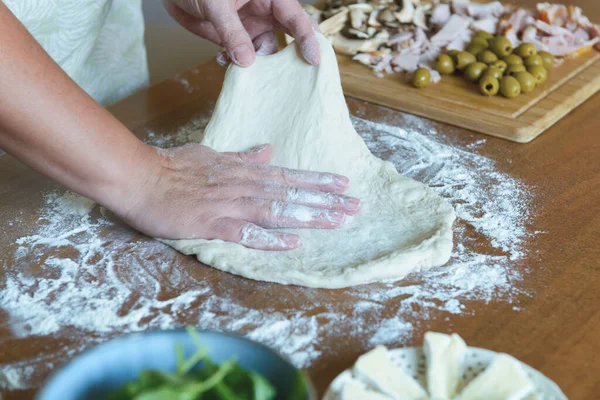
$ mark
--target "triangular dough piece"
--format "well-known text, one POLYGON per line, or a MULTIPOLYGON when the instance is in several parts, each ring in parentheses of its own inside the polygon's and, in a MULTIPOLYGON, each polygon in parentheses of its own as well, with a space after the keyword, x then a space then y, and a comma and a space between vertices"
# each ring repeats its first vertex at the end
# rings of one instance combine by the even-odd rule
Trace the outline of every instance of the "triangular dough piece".
POLYGON ((425 337, 424 351, 427 359, 427 383, 429 394, 432 400, 447 400, 452 399, 456 396, 458 387, 461 380, 463 369, 463 362, 467 347, 462 338, 456 334, 449 335, 432 332, 426 332, 425 337))
POLYGON ((385 394, 396 400, 423 400, 427 399, 427 394, 423 388, 410 376, 405 371, 394 364, 385 346, 377 346, 376 348, 365 354, 359 357, 354 366, 354 375, 358 378, 364 380, 385 394))
POLYGON ((391 398, 383 394, 368 390, 365 386, 354 380, 349 380, 344 386, 342 391, 340 400, 391 400, 391 398))
POLYGON ((186 254, 195 254, 201 262, 222 270, 257 280, 324 288, 338 288, 384 280, 399 280, 411 272, 442 265, 450 258, 452 247, 452 224, 456 216, 451 206, 426 185, 400 175, 392 164, 373 156, 352 125, 341 87, 336 57, 330 43, 318 33, 322 63, 317 67, 309 65, 302 57, 294 44, 271 56, 259 57, 250 68, 242 68, 232 64, 228 69, 223 87, 202 143, 218 151, 243 151, 267 142, 273 145, 271 164, 284 167, 342 174, 350 178, 350 187, 346 194, 360 198, 363 202, 360 213, 349 219, 342 228, 333 230, 313 229, 287 230, 300 235, 303 247, 290 251, 265 251, 249 249, 238 244, 212 240, 195 240, 163 241, 186 254))
POLYGON ((512 357, 506 354, 498 354, 494 359, 487 369, 465 387, 460 396, 460 400, 517 400, 524 399, 534 391, 535 387, 518 361, 512 357))

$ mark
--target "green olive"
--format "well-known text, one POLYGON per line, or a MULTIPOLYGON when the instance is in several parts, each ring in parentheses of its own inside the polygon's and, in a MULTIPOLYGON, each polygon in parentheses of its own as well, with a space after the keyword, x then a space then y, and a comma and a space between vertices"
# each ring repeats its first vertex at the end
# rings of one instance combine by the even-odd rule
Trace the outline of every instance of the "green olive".
POLYGON ((479 53, 477 57, 479 61, 488 64, 488 65, 498 60, 498 58, 492 51, 488 50, 485 50, 480 53, 479 53))
POLYGON ((454 49, 452 50, 450 50, 446 52, 446 55, 451 56, 449 57, 455 58, 456 56, 459 52, 458 50, 454 49))
POLYGON ((547 71, 543 66, 539 65, 532 65, 527 68, 527 70, 535 79, 537 84, 539 85, 544 83, 547 79, 547 71))
POLYGON ((537 50, 535 46, 531 43, 522 43, 515 49, 514 54, 515 54, 523 59, 533 55, 537 55, 537 50))
POLYGON ((510 76, 517 72, 524 71, 526 71, 526 69, 524 65, 514 64, 516 65, 509 65, 505 71, 504 73, 506 76, 510 76))
POLYGON ((506 63, 508 66, 513 65, 523 65, 523 59, 517 55, 515 54, 511 54, 503 58, 506 63))
POLYGON ((431 74, 429 70, 429 69, 421 67, 416 70, 413 74, 411 80, 412 85, 417 88, 422 88, 426 86, 430 83, 431 78, 431 74))
POLYGON ((468 52, 464 51, 463 52, 459 52, 456 56, 456 67, 457 69, 462 71, 463 70, 469 65, 477 61, 474 55, 468 52))
POLYGON ((552 68, 553 68, 555 59, 554 60, 554 56, 550 53, 546 51, 541 51, 537 54, 541 57, 543 61, 543 66, 548 70, 552 68))
POLYGON ((487 49, 486 48, 476 43, 474 44, 472 43, 467 46, 466 51, 476 56, 483 51, 487 49))
POLYGON ((484 72, 482 76, 491 76, 499 80, 502 78, 503 74, 503 73, 500 69, 493 67, 488 67, 484 72))
POLYGON ((471 44, 481 45, 485 49, 489 48, 489 44, 488 40, 482 37, 474 36, 470 43, 471 44))
POLYGON ((499 90, 499 80, 491 76, 485 76, 480 79, 479 83, 479 87, 480 93, 486 96, 493 96, 497 94, 499 90))
POLYGON ((434 67, 440 74, 446 75, 454 73, 455 69, 455 65, 454 61, 451 56, 446 54, 442 54, 437 57, 435 62, 434 67))
POLYGON ((524 64, 526 67, 535 66, 533 65, 539 66, 543 66, 544 63, 542 58, 540 55, 536 54, 528 57, 524 60, 524 64))
POLYGON ((464 70, 464 75, 466 79, 472 82, 474 82, 478 81, 483 73, 487 68, 487 64, 480 62, 476 62, 471 64, 464 70))
POLYGON ((521 91, 520 85, 516 78, 512 76, 504 76, 500 82, 500 91, 503 96, 509 98, 514 98, 520 95, 521 91))
POLYGON ((514 74, 513 76, 520 83, 522 93, 529 93, 535 88, 536 84, 536 79, 529 72, 521 71, 514 74))
POLYGON ((493 39, 494 36, 490 33, 485 31, 477 31, 474 36, 474 38, 482 38, 487 41, 488 40, 493 39))
POLYGON ((491 66, 490 67, 496 68, 502 71, 503 74, 508 66, 506 62, 502 60, 498 60, 489 65, 491 66))
POLYGON ((490 40, 490 49, 500 58, 505 57, 512 53, 513 48, 511 42, 505 37, 501 36, 497 36, 490 40))

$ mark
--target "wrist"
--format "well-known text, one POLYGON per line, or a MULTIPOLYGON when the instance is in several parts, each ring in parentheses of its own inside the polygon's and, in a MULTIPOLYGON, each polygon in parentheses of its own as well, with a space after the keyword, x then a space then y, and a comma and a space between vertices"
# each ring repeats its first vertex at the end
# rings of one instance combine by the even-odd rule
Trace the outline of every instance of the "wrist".
POLYGON ((157 149, 140 141, 138 141, 129 156, 125 157, 118 168, 114 168, 107 182, 106 186, 97 188, 97 193, 96 198, 98 202, 106 207, 122 218, 126 218, 130 211, 136 207, 147 197, 146 193, 155 185, 165 162, 165 156, 157 149))

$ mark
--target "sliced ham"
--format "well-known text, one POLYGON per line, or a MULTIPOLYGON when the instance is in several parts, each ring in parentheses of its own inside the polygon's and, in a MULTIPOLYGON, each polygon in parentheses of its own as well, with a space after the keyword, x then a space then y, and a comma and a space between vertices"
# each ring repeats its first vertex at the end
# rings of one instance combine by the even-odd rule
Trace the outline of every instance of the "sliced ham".
POLYGON ((505 7, 498 1, 484 4, 470 3, 467 7, 467 12, 469 16, 476 18, 481 18, 498 17, 502 16, 505 12, 505 7))
POLYGON ((561 4, 539 3, 537 6, 537 10, 538 12, 537 19, 552 25, 564 26, 569 19, 569 13, 566 6, 561 4))
POLYGON ((557 25, 551 25, 541 20, 536 20, 535 25, 538 30, 548 35, 552 36, 556 36, 573 37, 573 32, 567 29, 557 25))
POLYGON ((414 48, 421 49, 429 43, 429 41, 426 34, 423 29, 419 28, 418 27, 415 31, 414 38, 414 42, 412 46, 410 47, 414 48))
POLYGON ((592 49, 592 48, 600 43, 600 36, 582 43, 570 43, 566 41, 556 40, 551 41, 547 43, 548 51, 555 56, 560 56, 579 55, 584 53, 592 49))
POLYGON ((413 39, 414 35, 414 32, 410 31, 405 31, 407 32, 401 32, 391 37, 388 42, 390 46, 397 45, 407 42, 412 39, 413 39))
POLYGON ((435 26, 440 27, 446 24, 450 18, 452 13, 451 14, 450 4, 441 3, 436 5, 432 12, 430 19, 430 23, 435 26))
POLYGON ((435 47, 432 47, 420 55, 419 61, 419 65, 427 65, 428 67, 432 67, 434 62, 439 54, 441 53, 440 49, 435 47))
POLYGON ((419 54, 414 54, 409 53, 405 54, 397 55, 391 60, 391 64, 395 67, 399 68, 399 69, 404 71, 411 72, 415 71, 418 67, 420 56, 419 54))
POLYGON ((471 40, 474 32, 469 29, 463 32, 455 38, 446 46, 446 50, 453 50, 464 51, 471 40))
POLYGON ((527 10, 523 9, 519 9, 514 12, 507 18, 503 18, 500 22, 498 27, 501 34, 505 36, 511 32, 517 33, 524 29, 527 24, 527 19, 532 16, 531 12, 527 10))
POLYGON ((500 18, 492 17, 476 20, 471 23, 470 28, 475 31, 484 31, 493 34, 497 33, 496 32, 497 27, 499 19, 500 18))
POLYGON ((469 26, 471 22, 471 18, 469 18, 454 14, 448 21, 440 31, 438 32, 430 39, 431 43, 438 47, 445 47, 456 38, 462 35, 464 35, 465 31, 469 31, 469 26))
POLYGON ((585 29, 581 27, 578 27, 573 33, 573 37, 577 40, 582 41, 586 41, 591 39, 590 37, 590 33, 585 29))
POLYGON ((522 36, 522 41, 525 42, 531 43, 535 45, 538 51, 548 51, 548 47, 537 38, 537 27, 531 25, 524 29, 522 36))

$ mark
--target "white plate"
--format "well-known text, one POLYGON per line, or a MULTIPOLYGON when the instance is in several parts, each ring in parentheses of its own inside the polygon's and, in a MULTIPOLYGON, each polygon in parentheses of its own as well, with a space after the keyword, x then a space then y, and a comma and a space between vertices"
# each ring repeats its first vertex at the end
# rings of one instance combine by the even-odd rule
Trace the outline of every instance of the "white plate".
MULTIPOLYGON (((426 389, 426 360, 422 347, 406 347, 408 348, 392 349, 388 351, 394 363, 411 375, 426 389)), ((523 368, 536 387, 536 392, 528 397, 527 400, 567 400, 567 398, 558 386, 552 381, 538 371, 521 362, 523 368)), ((463 376, 463 381, 461 389, 481 373, 491 362, 498 353, 489 350, 471 347, 468 347, 465 359, 465 372, 463 376)), ((341 391, 345 382, 352 377, 351 369, 347 369, 335 378, 328 389, 322 400, 338 400, 340 396, 336 395, 341 391)))

